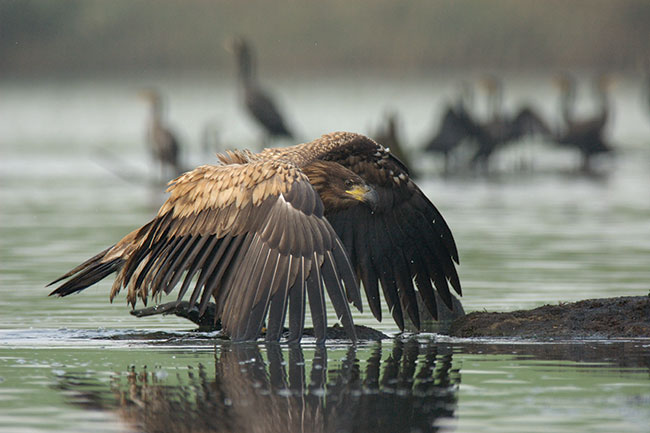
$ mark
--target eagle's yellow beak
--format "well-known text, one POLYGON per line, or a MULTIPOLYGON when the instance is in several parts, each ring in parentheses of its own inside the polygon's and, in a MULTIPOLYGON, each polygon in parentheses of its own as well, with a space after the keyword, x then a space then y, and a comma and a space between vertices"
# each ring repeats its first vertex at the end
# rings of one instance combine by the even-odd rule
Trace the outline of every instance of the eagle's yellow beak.
POLYGON ((369 206, 372 211, 375 211, 378 205, 379 201, 379 196, 375 189, 370 186, 366 185, 357 185, 345 192, 350 195, 357 200, 365 203, 369 206))

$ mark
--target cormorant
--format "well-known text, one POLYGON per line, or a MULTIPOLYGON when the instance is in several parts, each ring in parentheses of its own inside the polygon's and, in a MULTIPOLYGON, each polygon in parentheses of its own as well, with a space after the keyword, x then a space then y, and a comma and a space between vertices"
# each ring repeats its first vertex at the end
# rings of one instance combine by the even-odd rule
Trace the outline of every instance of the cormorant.
POLYGON ((576 91, 575 79, 570 75, 565 73, 557 78, 557 83, 560 89, 560 107, 564 125, 558 133, 555 140, 560 144, 573 147, 580 151, 582 158, 581 169, 588 172, 591 168, 591 159, 595 154, 612 152, 612 147, 605 141, 604 130, 610 115, 608 91, 609 80, 603 74, 595 80, 594 87, 599 107, 598 112, 594 117, 586 119, 577 119, 574 110, 576 91))
POLYGON ((472 166, 481 165, 485 167, 489 163, 489 159, 495 151, 509 143, 519 140, 525 136, 537 133, 546 135, 550 134, 550 130, 546 124, 542 119, 531 107, 525 106, 519 110, 514 117, 508 117, 502 114, 498 118, 483 125, 479 125, 479 131, 475 137, 478 143, 478 148, 472 157, 471 162, 472 166))
POLYGON ((180 148, 178 140, 174 134, 165 123, 164 116, 164 106, 162 96, 156 91, 152 89, 148 89, 140 92, 140 96, 146 100, 150 106, 150 116, 147 128, 147 141, 153 160, 159 164, 161 176, 165 181, 180 174, 182 171, 180 160, 180 148))
POLYGON ((259 86, 257 79, 254 56, 251 46, 247 41, 240 37, 236 37, 227 41, 227 48, 235 54, 237 60, 238 74, 244 97, 244 104, 250 116, 265 130, 269 137, 283 137, 292 138, 293 134, 286 124, 281 114, 272 98, 259 86))
POLYGON ((425 145, 425 150, 429 152, 440 153, 444 156, 444 173, 449 174, 451 167, 451 153, 464 141, 470 139, 475 139, 478 135, 482 133, 480 128, 466 109, 464 104, 460 103, 455 106, 449 105, 443 115, 438 131, 425 145))
POLYGON ((484 122, 477 122, 478 130, 475 136, 478 146, 470 161, 471 166, 482 166, 486 168, 492 155, 497 150, 507 144, 521 139, 525 136, 537 133, 548 135, 550 130, 539 114, 530 106, 523 107, 513 116, 506 114, 503 109, 503 88, 502 81, 494 75, 489 75, 482 80, 482 85, 486 88, 487 96, 488 120, 484 122))

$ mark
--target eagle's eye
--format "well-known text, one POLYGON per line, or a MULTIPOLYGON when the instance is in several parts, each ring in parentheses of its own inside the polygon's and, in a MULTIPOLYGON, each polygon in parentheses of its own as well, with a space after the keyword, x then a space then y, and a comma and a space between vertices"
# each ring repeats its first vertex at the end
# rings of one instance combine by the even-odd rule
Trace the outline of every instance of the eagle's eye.
POLYGON ((346 179, 344 182, 345 187, 347 188, 351 188, 354 184, 353 180, 349 179, 346 179))

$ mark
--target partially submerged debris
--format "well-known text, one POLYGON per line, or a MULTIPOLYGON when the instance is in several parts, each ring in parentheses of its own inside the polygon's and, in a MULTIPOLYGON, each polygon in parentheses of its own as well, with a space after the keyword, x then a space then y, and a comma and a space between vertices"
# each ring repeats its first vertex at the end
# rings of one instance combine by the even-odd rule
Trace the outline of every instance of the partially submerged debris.
POLYGON ((141 309, 132 310, 130 313, 137 317, 145 317, 160 314, 166 315, 173 314, 179 317, 187 319, 199 326, 198 331, 205 332, 217 331, 221 329, 221 322, 216 320, 216 305, 213 303, 209 303, 204 314, 200 314, 199 308, 195 305, 191 308, 188 301, 182 301, 180 302, 175 301, 141 309))
MULTIPOLYGON (((185 301, 179 302, 175 301, 146 308, 131 311, 131 314, 137 317, 144 317, 159 314, 173 314, 191 321, 199 326, 198 331, 203 332, 209 332, 221 330, 221 322, 215 318, 216 307, 214 303, 209 303, 204 315, 200 315, 199 309, 196 305, 191 308, 189 302, 185 301)), ((362 341, 375 341, 390 338, 386 334, 366 326, 358 325, 354 325, 357 338, 362 341)), ((331 339, 346 339, 345 329, 337 324, 327 328, 327 336, 331 339)), ((303 336, 314 336, 314 332, 313 328, 304 328, 303 336)), ((288 332, 287 328, 284 333, 288 332)))

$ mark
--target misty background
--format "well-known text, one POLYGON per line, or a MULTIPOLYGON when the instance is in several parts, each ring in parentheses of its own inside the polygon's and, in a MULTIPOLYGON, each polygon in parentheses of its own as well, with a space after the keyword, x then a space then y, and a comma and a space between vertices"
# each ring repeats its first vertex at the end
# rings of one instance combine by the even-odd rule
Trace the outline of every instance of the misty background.
POLYGON ((573 69, 607 72, 618 71, 641 72, 648 61, 648 43, 650 39, 650 3, 643 0, 611 1, 607 0, 543 1, 520 0, 404 1, 379 0, 371 1, 345 0, 319 2, 217 1, 198 1, 64 0, 60 1, 2 0, 0 4, 0 73, 5 76, 65 74, 112 74, 120 72, 138 72, 199 70, 226 73, 232 69, 232 61, 223 48, 224 39, 232 35, 246 35, 256 47, 266 74, 299 73, 325 74, 329 71, 374 69, 394 74, 405 74, 409 71, 426 72, 448 69, 513 69, 525 71, 573 69))

